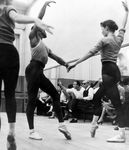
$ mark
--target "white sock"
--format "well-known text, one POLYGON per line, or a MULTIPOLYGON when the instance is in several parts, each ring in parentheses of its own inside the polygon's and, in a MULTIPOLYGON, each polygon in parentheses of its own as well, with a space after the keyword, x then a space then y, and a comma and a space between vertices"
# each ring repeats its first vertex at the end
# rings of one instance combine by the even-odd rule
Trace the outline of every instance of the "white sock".
POLYGON ((60 122, 59 125, 60 126, 66 125, 65 122, 60 122))
POLYGON ((34 129, 30 129, 30 134, 31 134, 36 131, 34 129))
POLYGON ((11 134, 15 135, 15 123, 9 123, 9 134, 11 134))
POLYGON ((125 137, 125 128, 120 128, 119 126, 119 130, 120 136, 125 137))

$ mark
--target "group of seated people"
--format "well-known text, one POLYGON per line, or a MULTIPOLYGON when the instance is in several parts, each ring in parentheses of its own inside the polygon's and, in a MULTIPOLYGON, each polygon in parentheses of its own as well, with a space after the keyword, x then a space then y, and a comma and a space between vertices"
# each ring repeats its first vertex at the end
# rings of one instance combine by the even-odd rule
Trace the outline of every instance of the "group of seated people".
MULTIPOLYGON (((80 111, 80 106, 87 108, 85 109, 92 108, 93 110, 93 106, 94 102, 93 101, 94 95, 98 89, 102 84, 102 83, 99 78, 99 80, 94 83, 94 84, 88 81, 83 80, 81 85, 80 81, 78 81, 76 80, 66 88, 60 80, 58 82, 57 91, 59 92, 60 96, 60 102, 62 110, 64 116, 64 120, 69 120, 67 119, 71 118, 70 123, 76 123, 80 117, 81 112, 80 111), (98 83, 99 83, 99 87, 98 85, 97 88, 95 88, 98 83)), ((115 110, 110 100, 106 95, 106 93, 105 93, 102 99, 102 112, 100 117, 98 121, 98 124, 102 124, 104 121, 105 113, 107 117, 108 118, 112 120, 112 124, 117 124, 117 115, 115 110)), ((128 117, 129 113, 129 78, 125 78, 122 82, 118 83, 118 87, 120 96, 121 102, 124 108, 125 112, 125 118, 126 118, 128 117)), ((53 109, 52 100, 50 96, 46 94, 40 94, 40 96, 38 96, 38 98, 40 102, 38 102, 44 104, 44 108, 43 109, 45 112, 45 106, 49 106, 46 110, 47 111, 46 114, 52 114, 48 117, 50 118, 54 118, 57 116, 56 115, 53 109)), ((127 128, 129 128, 129 123, 128 119, 125 120, 127 120, 126 123, 127 128)), ((38 114, 38 106, 37 108, 37 116, 38 114)), ((41 104, 40 105, 41 108, 41 104)))
MULTIPOLYGON (((69 84, 67 88, 65 87, 64 86, 61 81, 58 81, 58 83, 57 90, 60 95, 60 102, 62 110, 63 110, 64 120, 68 120, 70 116, 73 119, 69 122, 77 122, 79 117, 78 105, 79 106, 84 105, 83 103, 85 102, 86 107, 91 107, 93 105, 93 101, 94 91, 93 86, 95 86, 99 81, 99 80, 93 84, 92 84, 88 81, 83 81, 81 85, 80 81, 77 80, 72 83, 74 84, 69 84)), ((48 118, 55 118, 55 115, 52 104, 52 99, 46 94, 41 94, 44 92, 41 92, 40 96, 36 97, 39 99, 39 107, 41 107, 40 103, 42 103, 42 105, 48 104, 48 102, 51 102, 51 104, 49 103, 50 108, 47 114, 53 114, 48 118), (42 97, 42 98, 39 97, 43 96, 42 97), (47 95, 49 97, 46 97, 47 95), (46 98, 46 101, 45 99, 46 98)), ((38 106, 37 108, 37 113, 38 111, 38 106)), ((37 114, 39 114, 38 112, 37 114)), ((43 110, 43 107, 42 108, 43 110)))
MULTIPOLYGON (((118 88, 118 89, 120 96, 121 103, 124 109, 123 109, 125 114, 126 115, 122 117, 125 117, 125 121, 126 125, 125 129, 128 130, 129 130, 129 118, 128 120, 129 112, 129 78, 127 77, 122 80, 124 81, 122 81, 117 84, 118 88)), ((102 100, 102 112, 100 117, 98 121, 98 124, 102 124, 104 122, 104 118, 105 114, 107 114, 107 118, 111 119, 112 120, 112 124, 115 125, 117 125, 117 121, 117 115, 115 109, 112 104, 109 98, 105 95, 104 94, 104 98, 102 100)), ((117 126, 113 129, 116 130, 120 129, 117 127, 119 126, 117 126)))
POLYGON ((73 86, 72 88, 68 88, 64 87, 62 83, 61 82, 60 80, 59 83, 58 83, 65 95, 68 94, 68 102, 66 106, 66 110, 64 118, 64 120, 66 120, 70 117, 68 116, 72 116, 72 120, 71 118, 70 123, 73 123, 78 121, 80 114, 79 110, 79 106, 87 105, 87 108, 91 106, 92 106, 93 102, 94 91, 92 86, 91 86, 89 81, 83 81, 82 84, 82 86, 79 81, 75 81, 73 82, 73 86))
POLYGON ((36 107, 36 111, 37 115, 41 115, 42 117, 42 115, 46 116, 48 112, 48 110, 49 110, 52 103, 52 100, 51 95, 50 97, 47 93, 43 92, 39 87, 39 90, 37 96, 36 107))

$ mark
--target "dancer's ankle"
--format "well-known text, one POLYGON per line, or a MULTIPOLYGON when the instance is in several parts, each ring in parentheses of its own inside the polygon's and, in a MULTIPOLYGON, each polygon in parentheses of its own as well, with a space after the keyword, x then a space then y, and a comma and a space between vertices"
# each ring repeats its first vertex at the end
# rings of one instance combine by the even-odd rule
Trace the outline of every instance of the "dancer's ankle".
POLYGON ((30 129, 29 133, 31 134, 36 131, 34 129, 30 129))

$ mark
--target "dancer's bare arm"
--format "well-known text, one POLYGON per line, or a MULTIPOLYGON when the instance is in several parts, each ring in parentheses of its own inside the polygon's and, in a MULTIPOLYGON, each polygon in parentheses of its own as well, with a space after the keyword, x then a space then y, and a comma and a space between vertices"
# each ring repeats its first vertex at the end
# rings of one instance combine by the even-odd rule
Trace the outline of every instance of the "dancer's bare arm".
POLYGON ((49 1, 45 2, 45 3, 41 9, 39 13, 38 18, 41 19, 44 17, 46 11, 46 7, 49 6, 50 8, 50 3, 57 3, 54 1, 49 1))
POLYGON ((129 8, 128 7, 127 0, 124 1, 126 2, 122 2, 123 6, 125 10, 125 15, 123 21, 122 27, 120 28, 124 29, 126 26, 128 19, 129 8))
MULTIPOLYGON (((33 26, 33 28, 30 33, 29 36, 30 41, 31 39, 32 44, 36 45, 36 43, 38 42, 38 38, 36 41, 36 35, 38 34, 36 34, 39 29, 38 30, 37 26, 33 26)), ((50 8, 50 5, 48 4, 52 3, 56 3, 53 1, 49 1, 45 2, 45 3, 41 9, 38 15, 38 19, 42 20, 44 16, 46 11, 46 7, 49 6, 50 8)), ((46 38, 47 36, 45 30, 42 30, 43 33, 46 38)))
POLYGON ((61 65, 66 66, 64 67, 68 67, 68 63, 66 62, 60 57, 53 53, 51 52, 53 51, 49 50, 49 57, 54 60, 61 65))
POLYGON ((67 72, 68 72, 78 64, 88 59, 94 55, 89 51, 89 52, 84 55, 84 56, 79 59, 74 63, 71 65, 69 65, 68 69, 67 67, 67 72))
POLYGON ((34 18, 32 18, 28 16, 22 14, 18 14, 16 11, 12 10, 10 10, 9 15, 10 18, 15 22, 19 24, 29 24, 33 23, 39 28, 42 30, 46 30, 48 32, 52 34, 51 29, 50 31, 50 27, 52 30, 52 27, 43 23, 40 19, 36 18, 38 19, 34 18))

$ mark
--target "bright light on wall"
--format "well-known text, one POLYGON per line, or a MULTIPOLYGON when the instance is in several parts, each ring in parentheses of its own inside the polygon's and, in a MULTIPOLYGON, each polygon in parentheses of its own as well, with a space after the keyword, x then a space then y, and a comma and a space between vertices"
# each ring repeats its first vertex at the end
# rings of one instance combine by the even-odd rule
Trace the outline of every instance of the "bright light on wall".
POLYGON ((30 4, 35 0, 15 0, 13 1, 19 3, 17 2, 21 3, 30 4))

